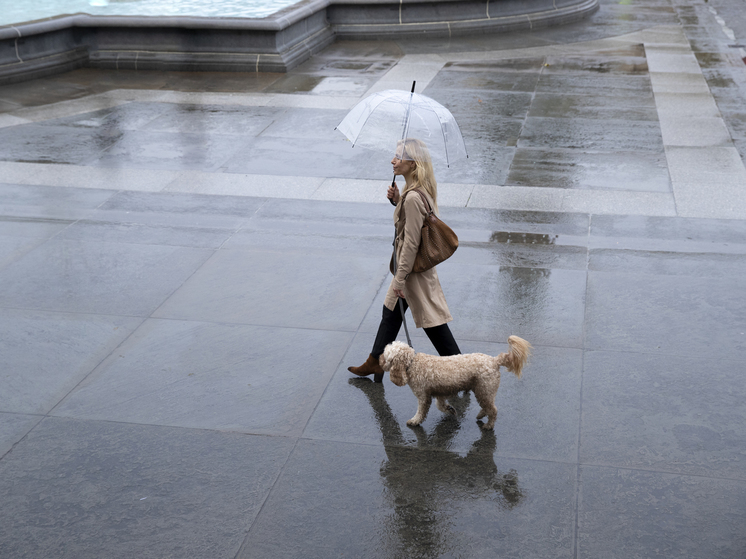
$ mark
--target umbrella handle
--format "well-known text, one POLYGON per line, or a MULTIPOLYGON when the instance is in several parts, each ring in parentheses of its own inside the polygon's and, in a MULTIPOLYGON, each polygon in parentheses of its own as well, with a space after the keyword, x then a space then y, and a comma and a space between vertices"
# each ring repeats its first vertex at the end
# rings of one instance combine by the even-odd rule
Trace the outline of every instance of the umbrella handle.
MULTIPOLYGON (((392 188, 396 189, 396 184, 395 177, 396 179, 396 174, 394 174, 391 185, 391 189, 392 188)), ((389 198, 391 205, 395 206, 397 205, 393 198, 389 198)))

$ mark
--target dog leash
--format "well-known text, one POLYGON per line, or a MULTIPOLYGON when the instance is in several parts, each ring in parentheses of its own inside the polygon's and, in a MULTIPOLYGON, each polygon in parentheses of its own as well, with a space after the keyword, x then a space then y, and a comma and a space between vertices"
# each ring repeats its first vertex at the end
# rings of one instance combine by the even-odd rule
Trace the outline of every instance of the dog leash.
MULTIPOLYGON (((408 344, 408 345, 413 348, 409 334, 405 316, 405 311, 402 298, 397 296, 398 301, 398 305, 401 311, 402 319, 408 344)), ((393 254, 394 266, 394 273, 395 275, 398 268, 396 253, 396 229, 395 227, 394 250, 393 254)))

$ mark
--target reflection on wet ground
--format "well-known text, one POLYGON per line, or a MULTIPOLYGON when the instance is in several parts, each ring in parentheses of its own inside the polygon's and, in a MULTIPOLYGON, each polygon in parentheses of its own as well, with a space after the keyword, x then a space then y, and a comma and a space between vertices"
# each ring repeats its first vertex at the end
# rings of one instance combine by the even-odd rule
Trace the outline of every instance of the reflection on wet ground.
POLYGON ((455 418, 449 415, 439 421, 429 435, 420 425, 414 429, 417 440, 416 449, 409 447, 396 418, 387 402, 381 386, 366 379, 350 379, 349 384, 363 391, 374 413, 382 435, 387 460, 381 467, 380 474, 391 508, 389 530, 399 535, 398 555, 410 557, 439 557, 449 550, 451 516, 443 508, 453 496, 466 501, 476 499, 489 500, 499 509, 510 509, 519 504, 522 498, 518 473, 514 470, 499 472, 494 460, 497 443, 494 431, 481 430, 481 436, 464 455, 443 449, 448 447, 450 442, 461 427, 464 414, 470 403, 470 392, 448 399, 456 413, 455 418))
POLYGON ((551 237, 548 235, 542 235, 527 233, 514 233, 502 231, 495 231, 490 237, 490 242, 504 243, 537 244, 550 245, 554 243, 558 236, 551 237))

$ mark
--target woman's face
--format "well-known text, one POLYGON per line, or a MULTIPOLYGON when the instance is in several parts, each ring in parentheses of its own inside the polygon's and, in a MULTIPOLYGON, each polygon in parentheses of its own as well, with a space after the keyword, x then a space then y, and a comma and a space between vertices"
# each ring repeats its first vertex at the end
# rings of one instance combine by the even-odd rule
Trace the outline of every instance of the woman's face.
POLYGON ((399 158, 397 153, 393 158, 391 162, 393 167, 394 175, 400 175, 405 176, 409 174, 414 170, 415 166, 414 162, 410 160, 405 159, 403 160, 399 158))

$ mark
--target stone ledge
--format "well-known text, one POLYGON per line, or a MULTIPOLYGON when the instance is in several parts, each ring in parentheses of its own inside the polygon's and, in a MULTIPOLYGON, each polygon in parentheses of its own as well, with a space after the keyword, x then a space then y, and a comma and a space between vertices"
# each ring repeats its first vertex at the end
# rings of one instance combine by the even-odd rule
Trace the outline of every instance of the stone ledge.
POLYGON ((426 35, 441 36, 476 33, 493 33, 573 22, 586 17, 598 9, 598 0, 400 0, 304 0, 269 17, 260 19, 234 18, 103 16, 76 14, 21 24, 0 27, 0 85, 25 80, 81 67, 206 71, 286 72, 341 37, 347 39, 376 39, 426 35))
POLYGON ((49 75, 49 69, 54 68, 56 72, 65 72, 85 66, 89 60, 88 47, 77 47, 65 51, 24 61, 18 61, 0 66, 0 84, 33 79, 49 75))
POLYGON ((348 0, 343 3, 334 3, 327 8, 328 18, 336 36, 347 39, 365 38, 393 39, 411 36, 454 36, 472 34, 498 33, 572 23, 587 17, 599 8, 598 0, 507 0, 499 2, 479 0, 428 2, 404 2, 397 4, 348 0))

